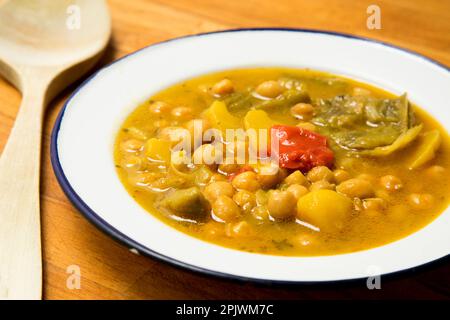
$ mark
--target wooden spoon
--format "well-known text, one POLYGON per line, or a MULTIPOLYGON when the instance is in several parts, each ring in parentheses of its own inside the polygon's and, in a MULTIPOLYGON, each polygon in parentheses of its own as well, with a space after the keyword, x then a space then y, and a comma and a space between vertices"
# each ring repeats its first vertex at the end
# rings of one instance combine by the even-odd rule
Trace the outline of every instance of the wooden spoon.
POLYGON ((0 299, 40 299, 42 295, 42 271, 39 202, 39 182, 42 123, 46 104, 63 88, 86 72, 98 59, 108 43, 111 31, 110 17, 104 0, 13 0, 0 2, 0 73, 22 92, 23 98, 14 126, 0 159, 0 299))

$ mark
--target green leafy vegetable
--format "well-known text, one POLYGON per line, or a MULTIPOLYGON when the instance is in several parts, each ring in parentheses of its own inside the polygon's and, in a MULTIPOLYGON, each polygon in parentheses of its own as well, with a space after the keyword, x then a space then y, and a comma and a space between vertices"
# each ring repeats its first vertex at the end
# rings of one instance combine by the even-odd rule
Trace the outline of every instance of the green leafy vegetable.
POLYGON ((378 147, 371 150, 363 150, 358 153, 364 155, 377 156, 386 156, 396 151, 405 147, 411 143, 418 135, 422 129, 422 124, 409 129, 405 132, 400 135, 392 144, 382 147, 378 147))
POLYGON ((276 98, 269 100, 265 100, 256 104, 254 109, 272 109, 286 107, 291 107, 297 103, 304 102, 310 102, 310 98, 307 92, 303 90, 293 89, 289 89, 284 91, 281 95, 276 98))
POLYGON ((381 156, 389 154, 402 147, 415 139, 422 126, 414 126, 414 116, 405 94, 395 99, 380 99, 364 96, 337 96, 331 99, 319 99, 313 102, 316 106, 316 111, 312 122, 320 128, 321 132, 331 137, 336 144, 342 148, 362 155, 381 156))

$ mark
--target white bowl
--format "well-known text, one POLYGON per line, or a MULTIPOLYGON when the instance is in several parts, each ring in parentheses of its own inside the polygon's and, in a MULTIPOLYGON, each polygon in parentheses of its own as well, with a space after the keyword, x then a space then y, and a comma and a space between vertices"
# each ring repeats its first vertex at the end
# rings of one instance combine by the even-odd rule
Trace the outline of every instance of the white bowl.
POLYGON ((448 129, 450 124, 449 102, 450 98, 450 76, 447 68, 417 54, 382 43, 341 34, 308 30, 276 29, 246 29, 196 35, 168 41, 147 47, 123 58, 102 69, 84 82, 68 100, 55 124, 52 140, 52 162, 57 178, 68 197, 89 220, 109 235, 144 254, 193 270, 225 277, 253 280, 292 282, 330 281, 368 277, 377 274, 386 274, 415 267, 446 256, 450 253, 450 210, 448 209, 429 225, 405 238, 383 246, 355 253, 314 257, 286 257, 249 253, 226 248, 199 240, 173 229, 144 210, 127 192, 119 180, 113 161, 113 144, 120 125, 136 106, 160 90, 184 79, 211 72, 231 68, 265 66, 280 66, 317 69, 358 79, 400 94, 406 91, 413 102, 426 109, 448 129))

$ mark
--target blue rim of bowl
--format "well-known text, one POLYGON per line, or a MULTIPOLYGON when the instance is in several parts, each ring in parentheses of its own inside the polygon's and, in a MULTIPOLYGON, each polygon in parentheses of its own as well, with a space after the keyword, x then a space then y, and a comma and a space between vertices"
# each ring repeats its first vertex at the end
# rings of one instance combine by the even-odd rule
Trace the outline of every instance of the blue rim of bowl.
MULTIPOLYGON (((362 279, 362 277, 345 279, 314 281, 280 280, 263 279, 246 277, 212 270, 193 265, 159 253, 146 247, 122 233, 112 226, 91 209, 79 196, 72 187, 64 173, 59 158, 57 144, 58 135, 63 117, 66 109, 73 97, 101 71, 120 61, 129 57, 145 49, 181 39, 208 35, 213 34, 249 31, 274 31, 297 32, 329 35, 379 44, 413 55, 444 69, 449 72, 450 68, 430 58, 424 56, 416 52, 406 49, 381 41, 339 32, 297 28, 237 28, 189 35, 173 38, 152 44, 126 55, 108 64, 95 72, 90 76, 72 93, 64 104, 54 124, 51 136, 50 156, 53 169, 56 177, 65 194, 72 203, 84 216, 88 220, 99 229, 120 243, 126 245, 129 249, 133 249, 144 255, 172 265, 185 270, 229 280, 233 280, 265 284, 317 284, 343 282, 349 282, 362 279)), ((402 273, 446 260, 450 257, 450 254, 448 255, 426 263, 406 269, 383 274, 383 276, 392 275, 402 273)))

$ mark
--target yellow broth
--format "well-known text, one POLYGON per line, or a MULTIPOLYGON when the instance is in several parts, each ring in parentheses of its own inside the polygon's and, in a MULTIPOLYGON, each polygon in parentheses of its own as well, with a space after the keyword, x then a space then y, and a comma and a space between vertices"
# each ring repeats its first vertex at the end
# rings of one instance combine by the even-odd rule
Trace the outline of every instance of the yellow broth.
MULTIPOLYGON (((335 158, 333 170, 344 169, 350 178, 362 178, 370 183, 374 195, 368 198, 382 198, 383 206, 366 207, 364 199, 352 198, 352 209, 338 230, 318 230, 299 223, 299 219, 255 219, 255 215, 241 208, 238 217, 229 222, 219 221, 211 215, 204 219, 186 219, 178 217, 161 205, 161 201, 176 189, 188 187, 181 177, 174 175, 165 167, 148 159, 145 151, 147 139, 160 136, 165 127, 185 126, 188 120, 204 117, 204 112, 219 97, 210 91, 221 79, 230 79, 235 92, 251 93, 259 84, 269 80, 282 82, 287 78, 296 78, 313 100, 321 98, 327 99, 342 95, 366 94, 375 98, 396 98, 392 94, 375 87, 349 79, 318 71, 280 68, 259 68, 223 71, 202 76, 176 84, 154 95, 130 114, 117 134, 114 156, 119 177, 124 186, 133 198, 150 213, 180 231, 197 238, 223 246, 250 252, 291 256, 329 255, 352 252, 380 246, 405 237, 428 224, 447 208, 449 200, 449 187, 450 149, 448 133, 437 121, 417 106, 413 106, 416 122, 423 124, 421 135, 431 130, 438 130, 442 141, 434 157, 419 168, 411 170, 407 167, 420 144, 420 137, 401 150, 385 157, 349 156, 348 151, 335 145, 333 147, 335 158), (394 175, 402 185, 398 191, 386 188, 386 175, 394 175), (168 103, 161 113, 152 112, 155 102, 168 103), (178 106, 186 107, 174 116, 172 110, 178 106), (132 148, 123 147, 128 142, 132 148)), ((290 114, 288 107, 266 110, 270 118, 292 126, 300 122, 290 114)), ((212 178, 207 175, 198 186, 205 193, 205 185, 210 181, 230 181, 214 168, 206 171, 212 178)), ((249 109, 244 107, 228 111, 236 117, 243 118, 249 109)), ((340 184, 331 177, 332 191, 340 184)), ((282 181, 271 189, 281 188, 282 181)), ((315 130, 321 134, 321 128, 316 126, 315 130)))

